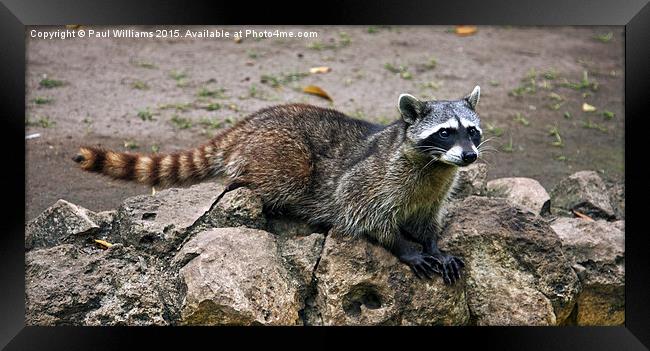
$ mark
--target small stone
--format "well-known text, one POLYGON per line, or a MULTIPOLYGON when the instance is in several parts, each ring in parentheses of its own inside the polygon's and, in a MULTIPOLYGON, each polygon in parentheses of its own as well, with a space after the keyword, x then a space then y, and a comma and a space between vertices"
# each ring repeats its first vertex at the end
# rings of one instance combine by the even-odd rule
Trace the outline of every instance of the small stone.
POLYGON ((454 198, 461 199, 471 195, 480 195, 484 194, 486 190, 487 172, 487 165, 482 163, 474 163, 468 166, 458 168, 458 173, 456 189, 454 193, 454 198))
POLYGON ((100 225, 97 223, 95 214, 91 211, 82 207, 63 200, 58 200, 57 202, 27 224, 25 231, 25 249, 29 249, 45 247, 51 247, 56 245, 90 238, 92 234, 98 232, 100 225))
POLYGON ((550 208, 551 204, 549 195, 541 184, 537 181, 531 178, 516 177, 512 178, 503 178, 492 180, 487 183, 488 192, 493 193, 499 193, 503 192, 504 196, 511 200, 517 205, 527 209, 534 213, 541 215, 546 215, 550 214, 550 208))
POLYGON ((607 189, 601 177, 595 171, 580 171, 560 181, 551 193, 551 203, 553 208, 558 208, 562 212, 567 213, 573 210, 589 216, 593 218, 599 218, 611 220, 615 217, 614 210, 611 205, 607 189))
POLYGON ((620 219, 625 219, 625 182, 609 182, 607 185, 608 190, 611 204, 613 206, 616 217, 620 219))

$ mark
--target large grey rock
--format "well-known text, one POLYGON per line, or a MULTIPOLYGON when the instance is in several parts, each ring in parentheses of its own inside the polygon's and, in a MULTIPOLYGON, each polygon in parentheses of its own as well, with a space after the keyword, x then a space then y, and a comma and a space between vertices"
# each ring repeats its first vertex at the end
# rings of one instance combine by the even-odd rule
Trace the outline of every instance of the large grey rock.
POLYGON ((186 295, 181 308, 181 324, 188 325, 295 325, 300 323, 299 311, 303 308, 298 288, 278 253, 278 245, 272 234, 259 230, 240 227, 214 229, 200 233, 186 243, 174 259, 174 263, 181 266, 180 275, 186 290, 186 295))
POLYGON ((104 251, 87 249, 70 244, 63 244, 52 248, 32 250, 26 254, 26 325, 168 325, 174 323, 178 314, 177 308, 179 301, 174 276, 164 271, 162 262, 137 252, 132 248, 116 245, 104 251))
POLYGON ((625 299, 625 271, 624 267, 625 249, 624 221, 608 222, 603 220, 593 221, 575 218, 558 218, 552 223, 552 227, 561 239, 564 252, 574 265, 582 282, 583 289, 577 300, 576 324, 581 325, 620 325, 624 323, 625 317, 624 303, 625 299))
POLYGON ((516 204, 537 214, 546 215, 550 213, 550 196, 539 182, 531 178, 517 177, 511 178, 503 178, 497 179, 487 182, 487 188, 488 192, 497 193, 503 192, 505 196, 516 204))
POLYGON ((561 242, 549 225, 539 216, 514 206, 506 199, 471 196, 449 209, 451 216, 447 226, 441 234, 440 248, 463 258, 466 264, 465 268, 467 300, 473 322, 480 325, 554 325, 563 322, 571 313, 580 289, 579 279, 561 249, 561 242))
POLYGON ((560 211, 569 212, 573 210, 580 212, 594 218, 613 219, 615 215, 614 210, 611 205, 607 189, 601 177, 595 171, 580 171, 560 181, 551 192, 551 203, 553 208, 558 208, 560 211))
POLYGON ((459 325, 468 324, 469 314, 465 300, 464 282, 460 281, 454 286, 446 286, 440 277, 427 281, 417 279, 409 268, 384 248, 360 238, 339 237, 331 233, 327 238, 316 273, 318 294, 316 302, 321 318, 319 322, 325 325, 459 325))
POLYGON ((182 242, 190 232, 194 224, 209 211, 223 190, 223 186, 213 183, 203 183, 186 189, 174 188, 163 190, 153 196, 143 195, 128 198, 119 208, 113 224, 111 239, 116 242, 121 242, 155 254, 166 254, 174 251, 182 242))
POLYGON ((487 172, 487 165, 483 163, 475 163, 468 166, 458 168, 458 174, 456 186, 456 190, 454 194, 454 198, 461 199, 471 195, 482 195, 486 192, 487 172))
POLYGON ((248 189, 241 188, 228 192, 217 202, 224 189, 222 185, 215 183, 202 183, 188 188, 171 188, 158 192, 155 196, 144 195, 128 198, 118 210, 113 223, 111 232, 113 241, 125 243, 158 255, 172 254, 192 235, 208 228, 237 226, 244 225, 254 228, 266 228, 266 220, 263 213, 261 200, 248 189))
POLYGON ((43 247, 51 247, 59 244, 89 239, 94 234, 98 233, 100 228, 101 223, 94 212, 61 199, 27 224, 25 231, 25 248, 29 249, 43 247))

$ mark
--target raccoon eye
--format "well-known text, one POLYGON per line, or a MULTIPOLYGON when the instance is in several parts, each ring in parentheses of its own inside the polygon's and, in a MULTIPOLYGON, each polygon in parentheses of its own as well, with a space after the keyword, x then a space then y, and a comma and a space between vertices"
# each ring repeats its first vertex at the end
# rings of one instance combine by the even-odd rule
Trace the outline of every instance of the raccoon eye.
POLYGON ((468 129, 468 134, 471 136, 475 136, 477 133, 478 132, 476 128, 472 127, 471 127, 469 128, 468 129))
POLYGON ((439 131, 438 134, 441 138, 445 138, 449 137, 449 133, 450 134, 448 130, 447 129, 443 129, 439 131))

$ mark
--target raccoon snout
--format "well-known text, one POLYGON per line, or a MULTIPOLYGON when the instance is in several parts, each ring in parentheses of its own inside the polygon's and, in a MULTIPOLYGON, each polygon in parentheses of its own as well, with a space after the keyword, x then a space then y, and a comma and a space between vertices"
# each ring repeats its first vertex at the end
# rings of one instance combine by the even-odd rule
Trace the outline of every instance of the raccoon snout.
POLYGON ((463 152, 461 155, 462 160, 466 163, 468 164, 474 162, 477 158, 478 155, 473 151, 469 151, 467 152, 463 152))

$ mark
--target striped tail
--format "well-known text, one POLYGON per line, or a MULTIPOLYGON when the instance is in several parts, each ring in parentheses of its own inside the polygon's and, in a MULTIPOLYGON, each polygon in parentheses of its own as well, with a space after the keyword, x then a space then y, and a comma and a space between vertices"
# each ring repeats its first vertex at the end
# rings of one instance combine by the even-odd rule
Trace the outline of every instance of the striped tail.
POLYGON ((145 155, 117 152, 98 147, 81 147, 79 153, 73 157, 74 161, 80 164, 82 170, 102 174, 118 180, 133 181, 152 186, 190 185, 218 175, 220 169, 214 145, 210 143, 193 149, 167 154, 155 154, 145 155))

